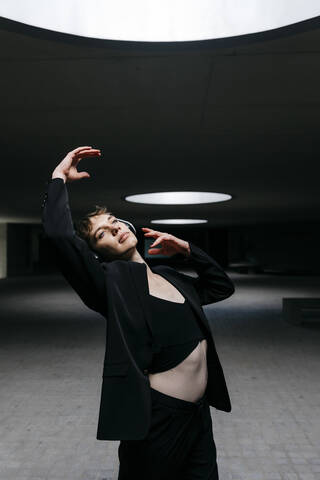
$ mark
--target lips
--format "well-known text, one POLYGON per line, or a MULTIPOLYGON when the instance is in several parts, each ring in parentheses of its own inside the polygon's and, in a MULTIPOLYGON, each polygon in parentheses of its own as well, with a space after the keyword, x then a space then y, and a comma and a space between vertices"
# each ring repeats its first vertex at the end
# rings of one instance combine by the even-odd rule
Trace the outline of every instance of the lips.
POLYGON ((129 236, 129 232, 125 232, 120 235, 119 243, 121 243, 129 236))

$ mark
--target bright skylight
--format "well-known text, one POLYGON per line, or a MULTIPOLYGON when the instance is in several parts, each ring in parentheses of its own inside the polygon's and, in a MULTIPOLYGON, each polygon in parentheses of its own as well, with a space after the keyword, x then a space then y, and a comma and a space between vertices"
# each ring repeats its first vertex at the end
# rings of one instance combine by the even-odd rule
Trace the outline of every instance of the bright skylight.
POLYGON ((125 199, 126 201, 135 203, 152 204, 174 205, 193 204, 212 203, 225 201, 232 199, 231 195, 222 193, 211 192, 189 191, 170 191, 168 192, 161 192, 138 194, 126 196, 125 199))
POLYGON ((53 0, 0 0, 0 15, 7 18, 31 25, 55 31, 89 37, 102 39, 157 42, 162 41, 184 41, 201 40, 235 36, 269 30, 302 21, 320 15, 320 0, 312 0, 169 0, 154 1, 146 0, 53 0))

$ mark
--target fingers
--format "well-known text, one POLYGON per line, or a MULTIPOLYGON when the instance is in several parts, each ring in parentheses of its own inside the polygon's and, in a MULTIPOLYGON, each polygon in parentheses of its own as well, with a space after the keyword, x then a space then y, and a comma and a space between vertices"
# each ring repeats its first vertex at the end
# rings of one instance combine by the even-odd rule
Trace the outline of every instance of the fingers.
POLYGON ((71 151, 70 153, 77 153, 82 150, 85 149, 90 149, 93 147, 89 146, 81 146, 83 147, 79 147, 71 151))
POLYGON ((156 248, 154 249, 150 249, 148 250, 148 254, 154 255, 165 254, 163 250, 164 249, 160 249, 156 248))
POLYGON ((151 230, 151 231, 148 232, 144 232, 144 236, 149 237, 162 237, 170 235, 166 232, 163 232, 151 230))
POLYGON ((73 156, 77 158, 81 158, 85 156, 94 156, 101 155, 101 151, 98 149, 84 149, 77 153, 74 153, 73 156))
MULTIPOLYGON (((155 241, 151 244, 150 244, 149 248, 154 247, 159 244, 164 240, 168 240, 170 238, 170 234, 169 234, 166 232, 161 232, 150 229, 146 227, 142 227, 142 230, 149 230, 146 232, 144 232, 144 236, 149 237, 156 237, 155 241)), ((157 249, 157 253, 159 253, 159 249, 157 249)))
POLYGON ((90 178, 90 174, 87 172, 79 172, 77 176, 77 179, 88 178, 90 178))
POLYGON ((69 152, 68 156, 69 155, 73 158, 75 158, 81 155, 92 155, 101 154, 100 149, 94 149, 90 146, 82 146, 84 147, 79 147, 69 152))
POLYGON ((98 149, 89 149, 91 150, 86 149, 84 150, 82 150, 77 153, 73 153, 72 155, 72 159, 73 163, 76 163, 76 166, 80 161, 80 160, 86 157, 95 157, 93 156, 100 157, 101 155, 101 151, 98 149))
POLYGON ((165 235, 161 235, 163 236, 159 236, 150 246, 151 247, 153 247, 157 245, 162 242, 165 238, 165 235))
MULTIPOLYGON (((145 235, 162 234, 162 232, 156 231, 148 228, 147 230, 149 230, 148 232, 144 232, 145 235)), ((141 228, 144 229, 145 229, 145 227, 141 228)))

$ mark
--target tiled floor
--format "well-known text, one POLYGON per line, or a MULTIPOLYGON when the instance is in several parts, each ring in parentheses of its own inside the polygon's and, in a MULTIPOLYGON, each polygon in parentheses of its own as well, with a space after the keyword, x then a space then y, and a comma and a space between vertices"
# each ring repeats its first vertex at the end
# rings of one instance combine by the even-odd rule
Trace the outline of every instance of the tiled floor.
MULTIPOLYGON (((0 340, 0 480, 116 480, 118 471, 117 441, 97 441, 96 434, 105 342, 105 319, 85 307, 61 276, 1 280, 0 287, 1 334, 0 340)), ((303 326, 292 326, 283 321, 281 311, 283 296, 320 296, 319 277, 291 277, 264 275, 240 275, 231 273, 237 292, 229 299, 203 308, 210 322, 221 362, 223 366, 233 406, 231 414, 211 409, 215 441, 217 446, 220 480, 320 480, 320 320, 303 326)))

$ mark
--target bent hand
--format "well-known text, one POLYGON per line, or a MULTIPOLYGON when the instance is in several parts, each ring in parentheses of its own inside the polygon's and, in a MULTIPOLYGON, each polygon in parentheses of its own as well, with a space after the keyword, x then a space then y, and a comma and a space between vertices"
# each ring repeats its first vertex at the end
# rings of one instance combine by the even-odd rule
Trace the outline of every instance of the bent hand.
POLYGON ((190 255, 190 247, 188 242, 178 238, 170 234, 153 230, 146 227, 142 227, 142 230, 144 230, 144 235, 147 237, 152 237, 156 239, 150 246, 148 253, 151 254, 174 255, 174 254, 181 253, 188 256, 190 255), (161 248, 150 248, 155 246, 161 243, 161 248))
POLYGON ((79 147, 69 152, 61 162, 56 167, 52 174, 52 178, 62 178, 66 182, 70 182, 84 178, 89 178, 90 174, 87 172, 78 172, 77 167, 81 159, 87 157, 98 156, 102 155, 99 149, 94 149, 90 146, 82 146, 84 147, 79 147))

